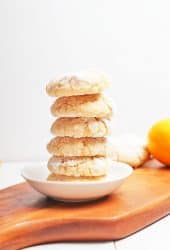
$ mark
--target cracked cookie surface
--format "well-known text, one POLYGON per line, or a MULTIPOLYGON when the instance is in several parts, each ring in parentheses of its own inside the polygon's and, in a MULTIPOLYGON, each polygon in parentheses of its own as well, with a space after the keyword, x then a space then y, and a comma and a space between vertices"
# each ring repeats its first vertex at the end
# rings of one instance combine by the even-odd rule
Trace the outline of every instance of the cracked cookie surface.
POLYGON ((51 129, 52 134, 58 136, 64 137, 67 136, 76 138, 85 137, 104 137, 108 135, 109 133, 109 126, 108 128, 107 122, 99 118, 59 118, 52 124, 51 129))
POLYGON ((94 177, 106 175, 112 165, 112 161, 110 158, 98 157, 58 157, 54 156, 52 157, 51 157, 48 163, 48 169, 53 173, 56 175, 63 176, 86 177, 94 177))
POLYGON ((106 76, 103 73, 90 70, 90 71, 79 72, 74 74, 74 73, 59 77, 56 79, 49 82, 46 87, 46 92, 47 90, 48 95, 55 97, 68 96, 79 95, 100 93, 108 86, 110 82, 106 76))
POLYGON ((109 118, 111 117, 113 112, 110 104, 107 98, 104 96, 100 94, 95 94, 93 95, 72 96, 66 97, 61 97, 57 99, 56 100, 51 107, 51 112, 53 116, 62 117, 88 117, 105 118, 109 118))
POLYGON ((99 138, 93 138, 89 137, 82 138, 62 137, 55 137, 48 143, 47 148, 48 152, 56 156, 106 156, 111 156, 112 152, 112 149, 106 138, 101 137, 99 138))

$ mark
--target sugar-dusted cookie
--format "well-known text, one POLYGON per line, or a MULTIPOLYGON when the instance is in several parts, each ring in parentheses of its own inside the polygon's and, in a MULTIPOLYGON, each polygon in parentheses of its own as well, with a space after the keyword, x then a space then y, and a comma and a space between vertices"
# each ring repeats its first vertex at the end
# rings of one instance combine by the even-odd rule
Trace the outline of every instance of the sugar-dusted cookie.
POLYGON ((62 97, 58 98, 51 107, 51 112, 54 116, 63 117, 89 117, 106 118, 110 118, 112 115, 112 109, 110 104, 106 98, 102 95, 98 94, 93 94, 95 95, 86 95, 78 96, 62 97))
POLYGON ((46 88, 47 94, 54 97, 69 96, 78 95, 93 94, 100 93, 109 85, 109 81, 105 75, 103 73, 94 71, 90 70, 92 71, 87 71, 70 74, 68 74, 64 76, 59 77, 56 79, 49 82, 46 88))
POLYGON ((112 161, 110 158, 98 157, 58 157, 55 156, 51 157, 48 163, 48 169, 53 173, 56 175, 63 176, 84 177, 93 177, 102 176, 107 174, 112 165, 112 161))
POLYGON ((109 131, 109 129, 107 123, 109 123, 99 118, 85 118, 81 117, 79 118, 58 118, 52 125, 51 130, 52 134, 56 135, 57 136, 63 137, 67 136, 76 138, 85 137, 104 137, 108 135, 109 131))
POLYGON ((48 152, 54 155, 59 156, 107 156, 111 154, 112 150, 112 149, 106 138, 100 137, 102 138, 92 138, 88 137, 84 138, 61 137, 56 137, 51 140, 47 146, 47 148, 48 152))

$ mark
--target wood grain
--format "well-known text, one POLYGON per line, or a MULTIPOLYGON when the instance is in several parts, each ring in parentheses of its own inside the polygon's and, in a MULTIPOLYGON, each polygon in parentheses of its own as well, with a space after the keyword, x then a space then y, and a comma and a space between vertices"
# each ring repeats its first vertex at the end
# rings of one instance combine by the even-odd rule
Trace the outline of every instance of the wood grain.
POLYGON ((24 183, 13 186, 0 191, 0 249, 7 250, 11 250, 20 249, 27 246, 44 243, 60 241, 84 241, 107 240, 114 240, 123 238, 152 223, 170 212, 170 168, 166 167, 154 168, 144 168, 136 169, 132 175, 127 180, 114 194, 96 201, 78 204, 70 204, 54 201, 40 194, 32 189, 28 184, 24 183))

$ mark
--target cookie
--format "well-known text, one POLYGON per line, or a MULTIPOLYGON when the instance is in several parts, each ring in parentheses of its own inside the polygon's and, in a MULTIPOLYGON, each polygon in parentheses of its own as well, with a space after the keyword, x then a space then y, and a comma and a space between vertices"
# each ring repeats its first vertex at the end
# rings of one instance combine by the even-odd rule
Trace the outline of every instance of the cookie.
POLYGON ((51 112, 53 116, 64 117, 89 117, 106 118, 110 118, 112 115, 112 109, 107 99, 102 95, 98 94, 93 94, 95 95, 89 95, 62 97, 58 98, 51 107, 51 112))
POLYGON ((106 138, 100 137, 102 138, 92 138, 88 137, 84 138, 61 137, 56 137, 51 140, 47 146, 47 148, 48 152, 54 155, 59 156, 106 156, 110 155, 112 150, 106 138))
POLYGON ((113 148, 115 156, 115 159, 118 161, 126 163, 130 165, 134 168, 136 168, 142 166, 150 157, 149 151, 148 151, 146 143, 144 139, 135 135, 128 134, 126 135, 122 135, 114 138, 113 141, 113 148))
POLYGON ((109 81, 106 76, 102 73, 97 72, 93 71, 84 71, 86 72, 81 72, 74 74, 74 73, 59 77, 57 79, 50 81, 46 87, 46 92, 47 90, 48 95, 55 97, 68 96, 78 95, 91 94, 101 93, 109 84, 109 81))
POLYGON ((93 177, 102 176, 106 175, 108 171, 111 167, 112 165, 112 161, 110 158, 98 157, 58 157, 54 156, 49 160, 48 165, 48 169, 53 173, 56 175, 63 176, 84 177, 93 177))
POLYGON ((108 135, 109 131, 109 129, 107 123, 103 120, 99 118, 58 118, 52 125, 51 130, 52 134, 56 135, 57 136, 63 137, 67 136, 76 138, 85 137, 104 137, 108 135))
POLYGON ((52 173, 47 177, 48 182, 49 181, 70 181, 68 182, 72 181, 74 182, 79 181, 77 182, 82 181, 80 182, 87 181, 93 181, 104 180, 106 176, 107 175, 101 176, 89 177, 85 176, 85 177, 83 176, 79 177, 69 176, 63 175, 59 175, 52 173))

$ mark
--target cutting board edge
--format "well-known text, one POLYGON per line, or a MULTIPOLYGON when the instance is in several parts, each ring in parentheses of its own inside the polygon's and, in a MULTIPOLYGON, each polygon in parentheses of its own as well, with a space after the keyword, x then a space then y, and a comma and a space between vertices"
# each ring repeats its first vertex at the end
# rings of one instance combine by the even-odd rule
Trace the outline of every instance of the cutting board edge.
POLYGON ((168 196, 167 199, 162 202, 161 206, 157 204, 157 208, 154 208, 154 214, 152 206, 147 211, 147 217, 146 212, 138 211, 140 213, 135 213, 133 218, 129 216, 123 218, 113 219, 113 220, 104 218, 100 219, 93 218, 93 219, 89 218, 67 219, 62 220, 62 219, 54 221, 46 220, 44 224, 39 220, 35 221, 31 221, 19 224, 13 228, 9 228, 6 232, 0 233, 0 246, 5 250, 7 249, 10 250, 9 244, 13 246, 12 250, 14 250, 14 244, 17 245, 15 249, 19 249, 30 246, 44 243, 78 241, 93 241, 118 240, 131 235, 141 229, 141 225, 138 217, 144 221, 145 217, 150 219, 145 222, 142 227, 143 228, 164 217, 170 213, 170 206, 169 208, 170 199, 168 196), (49 237, 46 239, 38 236, 42 235, 46 235, 49 237), (131 225, 132 229, 131 231, 127 225, 131 225), (101 233, 100 227, 104 228, 101 233), (63 238, 63 230, 65 235, 63 238), (125 230, 122 232, 122 227, 125 230), (119 228, 121 228, 121 232, 120 233, 119 228), (4 240, 2 242, 2 235, 4 240), (84 230, 80 231, 80 228, 84 230))

